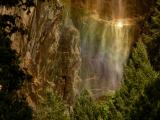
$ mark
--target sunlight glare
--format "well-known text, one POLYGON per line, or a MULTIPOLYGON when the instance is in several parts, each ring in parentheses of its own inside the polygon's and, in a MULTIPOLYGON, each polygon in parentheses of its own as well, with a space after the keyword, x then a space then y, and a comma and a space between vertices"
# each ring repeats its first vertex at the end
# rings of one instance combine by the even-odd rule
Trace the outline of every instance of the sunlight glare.
POLYGON ((124 26, 122 21, 118 21, 116 25, 118 28, 122 28, 124 26))

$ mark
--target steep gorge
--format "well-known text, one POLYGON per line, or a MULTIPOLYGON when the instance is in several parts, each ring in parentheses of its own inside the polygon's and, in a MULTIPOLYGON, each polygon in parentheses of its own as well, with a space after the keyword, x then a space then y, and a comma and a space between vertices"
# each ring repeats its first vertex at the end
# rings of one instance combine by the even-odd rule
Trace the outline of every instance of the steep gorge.
POLYGON ((37 95, 41 95, 41 93, 48 85, 58 92, 61 97, 69 103, 72 103, 75 95, 78 94, 81 89, 86 88, 93 92, 94 95, 99 96, 109 89, 117 89, 120 85, 123 73, 123 65, 126 63, 132 43, 138 32, 138 28, 137 24, 143 17, 145 5, 143 1, 135 0, 134 3, 129 0, 85 0, 87 1, 82 0, 46 1, 38 0, 35 7, 30 8, 30 11, 21 11, 17 8, 8 9, 6 8, 1 8, 1 14, 14 14, 16 13, 21 16, 21 20, 24 26, 28 31, 27 34, 16 33, 12 36, 13 46, 21 56, 22 65, 20 66, 30 73, 33 77, 32 83, 27 85, 28 99, 34 102, 37 102, 37 95))

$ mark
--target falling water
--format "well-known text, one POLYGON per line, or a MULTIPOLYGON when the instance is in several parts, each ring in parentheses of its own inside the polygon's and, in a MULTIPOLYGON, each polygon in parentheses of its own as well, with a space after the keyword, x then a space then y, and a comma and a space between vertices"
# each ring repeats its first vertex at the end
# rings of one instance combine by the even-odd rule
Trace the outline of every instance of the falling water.
POLYGON ((82 59, 82 63, 81 76, 83 81, 83 86, 84 86, 89 89, 95 94, 101 95, 99 94, 101 94, 108 89, 114 89, 118 88, 122 79, 123 70, 123 66, 125 63, 129 53, 130 48, 134 30, 133 29, 133 23, 131 19, 127 18, 124 17, 125 13, 124 6, 122 2, 122 0, 112 0, 112 2, 110 2, 111 14, 110 16, 107 16, 107 12, 103 14, 103 16, 102 17, 100 12, 103 8, 103 4, 104 0, 99 0, 95 10, 87 19, 86 25, 85 25, 83 30, 82 31, 81 47, 82 59))
POLYGON ((72 14, 73 16, 71 17, 74 22, 72 23, 78 23, 77 28, 79 29, 81 36, 81 50, 82 64, 80 73, 82 81, 82 88, 86 88, 90 90, 97 96, 102 95, 106 90, 111 89, 117 89, 120 85, 122 79, 123 73, 123 67, 127 59, 132 41, 133 41, 134 31, 134 24, 132 18, 127 18, 125 13, 126 7, 122 0, 90 0, 78 2, 78 0, 72 0, 72 2, 76 4, 72 7, 81 7, 78 10, 80 15, 76 18, 74 15, 76 14, 73 8, 72 14))

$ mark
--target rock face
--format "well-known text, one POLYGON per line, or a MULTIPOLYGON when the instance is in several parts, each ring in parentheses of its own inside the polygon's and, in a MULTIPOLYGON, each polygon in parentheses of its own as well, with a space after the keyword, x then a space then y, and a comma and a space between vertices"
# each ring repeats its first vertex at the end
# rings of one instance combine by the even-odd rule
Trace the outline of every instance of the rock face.
POLYGON ((63 30, 61 38, 59 42, 58 52, 56 61, 56 65, 57 65, 55 68, 56 71, 55 78, 56 76, 55 80, 56 88, 64 100, 68 101, 68 103, 72 103, 74 95, 78 88, 78 86, 80 79, 78 75, 79 70, 81 61, 80 54, 79 46, 79 42, 80 38, 79 33, 75 27, 71 26, 67 26, 69 27, 64 27, 63 30))
POLYGON ((76 28, 72 25, 66 27, 62 26, 63 22, 62 18, 63 14, 63 9, 59 1, 45 1, 45 2, 38 0, 35 7, 30 8, 30 10, 26 11, 21 10, 17 8, 9 8, 11 9, 1 8, 1 14, 18 14, 21 18, 21 25, 28 30, 27 34, 15 33, 12 37, 13 42, 12 47, 17 50, 21 57, 20 58, 22 62, 20 66, 30 73, 33 77, 33 82, 27 85, 28 95, 28 99, 33 102, 37 102, 37 96, 41 94, 45 87, 49 85, 56 91, 59 93, 61 97, 69 103, 73 101, 74 94, 76 89, 75 84, 79 79, 78 75, 78 71, 80 64, 79 36, 79 33, 76 28))
MULTIPOLYGON (((61 97, 69 103, 72 103, 75 95, 78 91, 80 83, 79 71, 81 70, 81 78, 89 80, 89 82, 82 81, 82 86, 89 84, 92 87, 102 87, 99 83, 106 85, 102 83, 106 83, 106 79, 112 71, 108 69, 113 67, 108 61, 106 62, 108 56, 112 53, 109 48, 112 46, 116 48, 115 49, 119 48, 118 43, 115 47, 113 43, 113 38, 117 40, 116 36, 111 31, 111 26, 112 26, 112 31, 115 31, 115 28, 111 25, 107 25, 111 20, 115 19, 119 19, 119 10, 125 11, 125 14, 121 14, 121 18, 131 18, 139 16, 142 16, 146 7, 143 1, 136 0, 132 1, 128 0, 61 0, 61 2, 64 2, 64 6, 61 5, 60 0, 35 0, 36 6, 29 9, 30 10, 24 11, 19 8, 10 8, 10 9, 3 7, 0 8, 0 14, 18 14, 21 18, 17 25, 22 26, 27 30, 26 34, 16 33, 12 36, 13 43, 12 47, 17 50, 21 57, 21 67, 28 72, 33 76, 33 80, 31 84, 27 84, 28 92, 29 99, 34 102, 38 101, 36 96, 42 93, 38 91, 43 91, 46 86, 50 85, 54 90, 58 92, 61 97), (88 76, 88 71, 93 71, 93 76, 92 74, 88 76), (94 74, 98 74, 99 78, 97 83, 97 76, 94 74), (136 5, 139 5, 143 7, 137 7, 136 5), (105 80, 98 81, 103 78, 105 80), (82 62, 82 68, 81 65, 81 60, 82 62), (110 36, 112 38, 110 41, 110 36), (94 83, 94 78, 96 80, 94 83)), ((117 31, 124 31, 128 34, 130 34, 123 29, 117 31)), ((127 35, 121 34, 122 38, 127 35)), ((115 32, 119 35, 120 32, 115 32)), ((112 23, 116 25, 116 22, 112 23)), ((120 55, 118 51, 118 57, 120 55)), ((114 66, 116 64, 113 62, 114 66)), ((115 77, 117 75, 112 75, 115 77)), ((113 82, 116 84, 118 82, 113 82)))

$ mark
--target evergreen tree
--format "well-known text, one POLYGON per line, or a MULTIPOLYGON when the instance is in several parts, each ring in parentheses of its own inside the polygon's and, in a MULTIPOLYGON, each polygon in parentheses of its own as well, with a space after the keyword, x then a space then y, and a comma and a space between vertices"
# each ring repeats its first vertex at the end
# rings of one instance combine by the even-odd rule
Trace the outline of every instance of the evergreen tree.
POLYGON ((87 90, 83 90, 78 98, 76 99, 75 104, 73 107, 73 113, 71 115, 71 119, 74 120, 107 120, 108 118, 108 105, 103 101, 101 101, 97 103, 91 96, 87 90))
POLYGON ((155 5, 152 7, 150 16, 148 18, 146 21, 145 28, 144 26, 145 30, 143 31, 145 31, 143 35, 143 40, 146 44, 147 45, 147 49, 150 61, 153 66, 155 70, 160 71, 160 61, 159 63, 160 59, 160 0, 156 0, 155 5))
POLYGON ((144 111, 142 112, 146 113, 150 112, 150 109, 145 109, 145 107, 142 107, 144 103, 141 104, 138 102, 147 97, 147 95, 145 92, 146 87, 158 79, 158 73, 154 71, 148 59, 147 52, 145 46, 141 40, 139 40, 136 45, 136 48, 133 48, 133 50, 130 58, 124 72, 124 81, 123 81, 121 89, 116 93, 113 99, 113 103, 111 104, 110 105, 110 110, 109 119, 112 120, 145 120, 144 118, 145 114, 141 114, 143 113, 138 111, 144 111))
POLYGON ((45 92, 43 93, 46 94, 42 96, 44 97, 40 97, 40 102, 37 106, 36 110, 35 111, 34 120, 68 120, 68 116, 66 114, 66 109, 64 104, 61 98, 56 95, 51 88, 46 88, 45 92))
POLYGON ((136 101, 135 106, 135 107, 134 111, 133 110, 131 115, 134 119, 136 115, 137 120, 159 120, 160 110, 160 87, 159 89, 160 84, 160 80, 159 78, 153 81, 149 84, 148 84, 144 90, 144 95, 140 97, 138 101, 136 101), (134 112, 135 110, 137 112, 134 112))
MULTIPOLYGON (((151 64, 155 70, 159 73, 160 71, 160 0, 155 0, 155 4, 152 8, 151 11, 151 15, 149 16, 145 25, 145 29, 148 31, 143 33, 143 40, 147 46, 147 49, 149 57, 151 64)), ((159 90, 160 82, 160 76, 158 76, 157 79, 154 79, 145 87, 144 92, 145 96, 141 96, 139 100, 137 101, 135 105, 136 107, 135 111, 140 114, 137 115, 138 119, 142 118, 145 120, 157 120, 159 119, 160 109, 160 88, 159 90), (141 108, 142 109, 137 109, 138 107, 139 105, 141 108)), ((133 117, 136 114, 132 114, 133 117)))
POLYGON ((97 110, 96 104, 95 103, 93 99, 90 95, 88 91, 84 90, 85 91, 82 91, 80 95, 76 101, 75 105, 73 109, 73 113, 72 118, 74 120, 98 120, 98 115, 96 110, 97 110))
POLYGON ((137 43, 136 47, 134 48, 133 49, 127 65, 124 71, 124 80, 122 84, 122 86, 120 90, 116 92, 112 99, 109 103, 110 110, 109 119, 112 120, 157 120, 159 119, 160 109, 160 105, 159 107, 160 101, 160 91, 159 87, 160 83, 159 75, 160 67, 160 17, 160 0, 155 0, 155 2, 154 6, 152 6, 150 15, 147 17, 147 21, 145 24, 142 37, 143 42, 140 40, 137 43), (144 42, 146 44, 145 45, 142 43, 144 42), (147 46, 145 49, 145 46, 146 45, 147 46))

